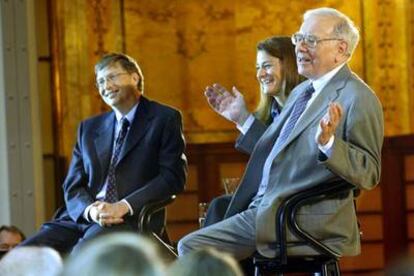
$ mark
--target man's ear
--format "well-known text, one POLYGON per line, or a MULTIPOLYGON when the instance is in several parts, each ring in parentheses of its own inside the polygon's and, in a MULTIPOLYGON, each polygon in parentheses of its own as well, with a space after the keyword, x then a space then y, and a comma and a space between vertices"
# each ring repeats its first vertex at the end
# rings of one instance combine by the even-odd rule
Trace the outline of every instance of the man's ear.
POLYGON ((140 80, 140 78, 138 74, 134 72, 134 73, 131 74, 132 77, 136 87, 137 87, 138 84, 140 80))
POLYGON ((344 55, 349 55, 347 54, 348 48, 348 43, 345 41, 343 40, 339 42, 338 47, 338 53, 344 55))
POLYGON ((336 58, 335 58, 337 62, 342 62, 345 56, 347 58, 349 57, 348 50, 348 44, 347 42, 342 40, 342 41, 339 42, 338 45, 336 58))

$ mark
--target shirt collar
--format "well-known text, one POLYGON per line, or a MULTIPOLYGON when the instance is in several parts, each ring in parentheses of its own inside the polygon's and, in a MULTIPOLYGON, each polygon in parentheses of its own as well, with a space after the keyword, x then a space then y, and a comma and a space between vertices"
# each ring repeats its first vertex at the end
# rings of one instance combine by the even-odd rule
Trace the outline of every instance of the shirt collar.
POLYGON ((116 110, 114 110, 117 122, 118 125, 123 117, 126 117, 131 124, 133 120, 134 119, 137 108, 139 104, 140 103, 138 103, 134 105, 128 113, 124 116, 118 111, 116 110))
POLYGON ((342 64, 336 67, 321 77, 311 82, 314 88, 317 93, 321 91, 326 85, 336 74, 345 64, 345 63, 342 64))

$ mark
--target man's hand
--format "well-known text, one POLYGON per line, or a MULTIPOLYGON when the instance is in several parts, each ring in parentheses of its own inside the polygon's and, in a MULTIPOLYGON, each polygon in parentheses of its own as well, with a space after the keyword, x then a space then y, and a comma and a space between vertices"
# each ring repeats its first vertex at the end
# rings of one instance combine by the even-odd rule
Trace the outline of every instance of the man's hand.
POLYGON ((93 222, 100 224, 99 223, 99 211, 98 206, 104 202, 99 201, 95 201, 92 205, 90 209, 89 210, 89 215, 93 222))
POLYGON ((329 140, 335 133, 337 127, 342 117, 343 113, 342 107, 337 103, 330 103, 328 110, 324 117, 321 119, 316 137, 318 144, 322 146, 327 144, 329 140))
POLYGON ((211 86, 207 86, 204 93, 210 106, 218 113, 222 116, 231 121, 239 125, 242 126, 250 114, 247 110, 245 102, 242 94, 233 86, 232 93, 228 91, 223 87, 219 84, 214 84, 211 86))
POLYGON ((128 207, 126 203, 121 201, 115 203, 111 203, 96 201, 92 206, 90 211, 90 215, 93 221, 94 221, 102 226, 110 226, 114 224, 120 224, 124 222, 123 218, 129 211, 128 207))

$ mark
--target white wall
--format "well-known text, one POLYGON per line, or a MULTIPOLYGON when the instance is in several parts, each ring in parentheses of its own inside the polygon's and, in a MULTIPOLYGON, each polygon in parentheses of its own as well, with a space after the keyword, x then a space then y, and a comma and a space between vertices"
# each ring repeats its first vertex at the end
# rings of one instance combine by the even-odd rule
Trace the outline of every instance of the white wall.
POLYGON ((1 0, 0 11, 1 15, 0 36, 0 98, 0 205, 0 224, 13 224, 19 227, 28 235, 32 234, 40 223, 44 220, 44 192, 42 170, 41 141, 39 107, 37 84, 37 73, 36 64, 37 60, 35 35, 34 6, 33 0, 23 0, 17 1, 1 0))

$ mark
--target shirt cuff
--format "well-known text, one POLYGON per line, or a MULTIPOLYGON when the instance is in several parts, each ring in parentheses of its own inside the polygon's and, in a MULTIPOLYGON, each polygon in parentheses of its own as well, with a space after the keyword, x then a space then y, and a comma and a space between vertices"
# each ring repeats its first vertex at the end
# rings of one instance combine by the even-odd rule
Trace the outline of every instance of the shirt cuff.
POLYGON ((248 118, 246 120, 242 126, 241 126, 238 124, 236 124, 238 130, 244 135, 245 135, 251 126, 254 122, 255 118, 254 116, 250 114, 248 118))
POLYGON ((83 216, 88 222, 91 222, 89 214, 90 209, 92 208, 92 204, 90 204, 90 205, 86 207, 84 211, 83 216))
POLYGON ((133 210, 131 206, 127 201, 126 199, 122 199, 121 202, 124 202, 127 206, 129 210, 129 215, 132 216, 134 212, 133 211, 133 210))
POLYGON ((334 141, 334 136, 331 136, 331 137, 328 142, 324 145, 322 145, 318 144, 319 150, 323 152, 328 158, 331 157, 332 148, 334 141))

